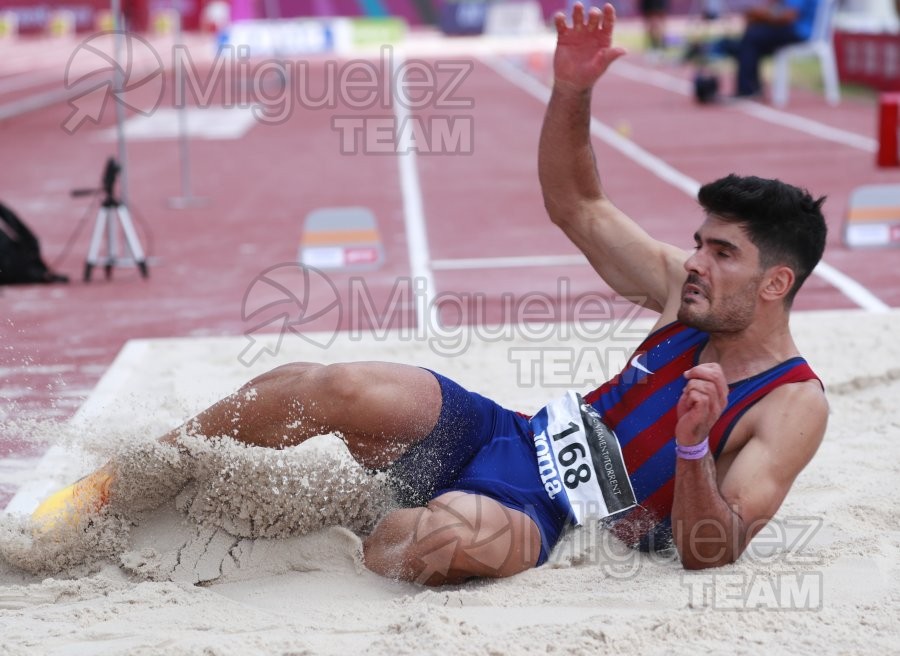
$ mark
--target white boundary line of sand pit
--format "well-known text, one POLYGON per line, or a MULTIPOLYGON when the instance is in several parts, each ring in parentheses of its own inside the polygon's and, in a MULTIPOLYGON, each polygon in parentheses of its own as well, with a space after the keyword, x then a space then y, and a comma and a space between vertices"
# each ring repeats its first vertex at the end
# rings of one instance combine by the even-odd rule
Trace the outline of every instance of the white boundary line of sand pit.
MULTIPOLYGON (((591 134, 647 170, 657 177, 683 192, 694 199, 701 185, 698 181, 681 172, 663 160, 621 135, 615 130, 592 117, 590 125, 591 134)), ((861 284, 828 264, 823 259, 813 272, 835 287, 860 307, 872 312, 886 312, 891 308, 861 284)), ((545 104, 549 101, 551 89, 544 84, 501 59, 484 59, 485 63, 493 69, 497 74, 545 104)))
MULTIPOLYGON (((145 358, 151 340, 129 340, 122 348, 113 362, 71 420, 73 426, 85 424, 102 415, 104 409, 114 402, 115 397, 118 392, 132 376, 139 374, 141 361, 145 358)), ((5 511, 14 514, 30 514, 36 507, 40 501, 60 486, 72 482, 60 480, 59 476, 71 468, 71 462, 84 456, 76 447, 53 445, 45 454, 37 465, 33 479, 21 487, 7 505, 5 511)))

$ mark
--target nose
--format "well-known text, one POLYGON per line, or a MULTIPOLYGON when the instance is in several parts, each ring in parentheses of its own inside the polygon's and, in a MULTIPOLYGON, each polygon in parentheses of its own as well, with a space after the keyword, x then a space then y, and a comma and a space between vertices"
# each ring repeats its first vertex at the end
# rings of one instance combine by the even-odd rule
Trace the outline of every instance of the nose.
POLYGON ((689 258, 685 261, 684 266, 685 270, 689 273, 697 273, 699 274, 703 272, 705 268, 705 256, 702 252, 702 248, 697 248, 689 258))

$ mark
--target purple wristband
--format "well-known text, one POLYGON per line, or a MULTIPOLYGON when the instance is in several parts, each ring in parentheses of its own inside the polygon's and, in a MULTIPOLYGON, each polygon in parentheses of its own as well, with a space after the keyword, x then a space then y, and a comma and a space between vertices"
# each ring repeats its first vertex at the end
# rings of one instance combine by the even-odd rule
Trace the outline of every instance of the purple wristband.
POLYGON ((708 435, 702 442, 696 445, 688 446, 683 446, 676 443, 676 454, 678 458, 689 460, 696 460, 704 457, 709 451, 708 435))

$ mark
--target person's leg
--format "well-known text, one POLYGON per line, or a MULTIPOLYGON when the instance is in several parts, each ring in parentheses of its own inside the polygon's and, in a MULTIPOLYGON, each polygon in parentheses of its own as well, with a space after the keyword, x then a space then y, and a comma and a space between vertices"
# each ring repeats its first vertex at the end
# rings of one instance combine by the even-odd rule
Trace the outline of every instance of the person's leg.
POLYGON ((533 520, 524 514, 483 495, 460 492, 448 492, 434 499, 424 508, 402 509, 387 515, 364 542, 364 557, 367 568, 381 575, 431 585, 459 583, 474 577, 507 577, 534 567, 540 554, 540 532, 533 520))
POLYGON ((748 26, 738 46, 737 54, 738 66, 736 86, 736 95, 741 96, 748 96, 758 94, 762 89, 759 72, 760 63, 763 58, 771 55, 779 48, 797 41, 792 29, 787 26, 773 26, 755 23, 748 26))
POLYGON ((740 48, 740 40, 732 37, 721 37, 710 43, 705 54, 710 57, 728 57, 737 58, 740 48))
MULTIPOLYGON (((368 362, 362 363, 327 365, 300 363, 279 367, 250 381, 234 393, 214 404, 181 426, 160 438, 162 443, 178 446, 180 437, 186 433, 212 438, 226 436, 246 444, 275 448, 282 448, 298 444, 315 435, 334 432, 341 435, 353 456, 366 467, 377 468, 390 465, 411 446, 429 434, 436 423, 442 407, 441 387, 434 374, 424 369, 396 364, 368 362)), ((115 494, 116 462, 111 461, 96 471, 45 499, 31 515, 38 532, 47 532, 61 523, 70 524, 107 505, 115 494)))
POLYGON ((663 50, 665 47, 665 13, 661 11, 654 11, 649 13, 645 17, 645 27, 650 48, 654 50, 663 50))
POLYGON ((639 11, 643 18, 648 45, 651 50, 662 50, 665 46, 665 18, 667 11, 667 0, 640 0, 639 7, 639 11))
POLYGON ((275 448, 294 446, 313 436, 335 432, 344 439, 352 455, 363 465, 373 468, 384 467, 429 433, 437 421, 442 401, 440 385, 432 372, 412 366, 375 362, 327 365, 299 363, 282 366, 251 380, 236 391, 161 438, 164 443, 176 444, 184 432, 210 437, 226 436, 247 444, 275 448))

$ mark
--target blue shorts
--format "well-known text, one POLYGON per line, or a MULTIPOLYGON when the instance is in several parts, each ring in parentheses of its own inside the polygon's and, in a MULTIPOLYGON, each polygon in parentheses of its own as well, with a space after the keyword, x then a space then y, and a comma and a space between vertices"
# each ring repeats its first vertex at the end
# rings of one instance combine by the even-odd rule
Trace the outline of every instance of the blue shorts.
POLYGON ((442 406, 438 421, 431 433, 401 456, 389 469, 390 476, 401 502, 410 506, 419 506, 446 492, 459 491, 483 495, 530 517, 539 528, 541 539, 540 555, 536 565, 544 564, 568 520, 566 513, 554 505, 546 492, 538 471, 531 426, 527 417, 502 407, 493 401, 463 388, 448 378, 433 372, 442 388, 442 406))

